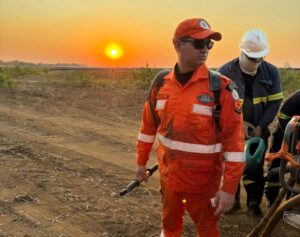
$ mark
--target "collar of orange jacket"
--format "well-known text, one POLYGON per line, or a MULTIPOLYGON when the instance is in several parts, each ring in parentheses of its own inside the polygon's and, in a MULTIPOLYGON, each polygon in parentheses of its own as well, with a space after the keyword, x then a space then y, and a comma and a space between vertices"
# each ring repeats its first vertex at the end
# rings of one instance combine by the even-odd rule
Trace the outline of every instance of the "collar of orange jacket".
MULTIPOLYGON (((190 82, 195 82, 201 79, 205 79, 208 78, 208 69, 206 65, 207 64, 203 64, 197 68, 194 73, 192 77, 189 81, 190 82)), ((174 67, 171 72, 165 76, 165 79, 169 79, 173 81, 174 81, 176 80, 175 73, 174 67)))

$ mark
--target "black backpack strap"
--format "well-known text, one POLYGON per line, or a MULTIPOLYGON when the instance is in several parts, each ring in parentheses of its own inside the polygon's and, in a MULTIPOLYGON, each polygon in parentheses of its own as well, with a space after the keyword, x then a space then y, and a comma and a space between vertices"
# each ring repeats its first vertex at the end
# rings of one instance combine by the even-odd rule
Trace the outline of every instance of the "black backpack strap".
POLYGON ((169 69, 166 69, 162 70, 156 74, 152 81, 148 92, 147 99, 149 107, 152 117, 155 128, 157 129, 159 125, 159 119, 155 111, 156 96, 159 90, 162 86, 164 81, 163 79, 170 71, 169 69))
MULTIPOLYGON (((159 119, 156 114, 155 111, 155 104, 156 100, 155 99, 157 94, 159 90, 163 84, 163 78, 171 71, 168 69, 164 69, 156 74, 154 78, 151 83, 148 93, 147 99, 149 107, 152 117, 155 128, 158 128, 159 123, 159 119)), ((213 109, 213 116, 218 124, 219 124, 219 120, 221 109, 220 100, 221 80, 220 81, 221 74, 217 72, 210 70, 209 71, 209 76, 210 88, 211 90, 214 94, 214 101, 215 105, 213 109)))
POLYGON ((215 105, 212 112, 215 119, 218 125, 219 125, 219 120, 221 109, 220 100, 221 82, 221 74, 217 72, 210 70, 209 71, 209 78, 210 88, 213 93, 214 93, 214 101, 215 105))

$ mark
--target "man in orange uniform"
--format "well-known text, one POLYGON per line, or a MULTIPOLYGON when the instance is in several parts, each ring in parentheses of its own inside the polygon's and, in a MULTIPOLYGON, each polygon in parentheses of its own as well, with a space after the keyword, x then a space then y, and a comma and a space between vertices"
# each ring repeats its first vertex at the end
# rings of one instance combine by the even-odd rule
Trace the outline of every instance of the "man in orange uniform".
POLYGON ((173 70, 163 78, 163 84, 156 95, 151 94, 155 103, 155 112, 159 120, 158 127, 155 124, 148 101, 145 103, 142 124, 138 138, 137 147, 137 178, 141 180, 147 180, 146 165, 156 135, 159 142, 157 149, 157 154, 163 200, 162 227, 161 237, 179 237, 182 233, 184 211, 186 209, 195 223, 197 230, 197 236, 205 237, 220 236, 217 226, 219 216, 230 209, 234 202, 234 196, 245 165, 243 124, 238 95, 230 79, 220 75, 221 87, 219 100, 221 108, 219 122, 217 123, 212 115, 215 104, 214 95, 210 88, 208 68, 205 64, 209 51, 213 45, 213 40, 221 41, 221 33, 212 31, 208 23, 203 19, 187 19, 179 24, 174 33, 173 44, 178 56, 178 61, 173 70))

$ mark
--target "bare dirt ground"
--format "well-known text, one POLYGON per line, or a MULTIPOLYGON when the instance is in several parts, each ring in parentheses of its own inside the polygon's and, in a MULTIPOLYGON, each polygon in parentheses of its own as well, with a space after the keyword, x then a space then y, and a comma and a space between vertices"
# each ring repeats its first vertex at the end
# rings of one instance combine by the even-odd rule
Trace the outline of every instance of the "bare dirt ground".
MULTIPOLYGON (((135 177, 135 144, 140 122, 140 116, 145 98, 145 90, 118 90, 96 87, 84 87, 78 88, 55 86, 34 77, 24 77, 14 89, 1 89, 0 96, 0 237, 7 237, 94 237, 98 236, 113 237, 154 237, 160 234, 160 216, 161 208, 158 177, 156 173, 148 182, 124 197, 118 195, 119 190, 135 177)), ((236 214, 224 216, 219 224, 223 237, 246 236, 259 220, 250 215, 245 207, 236 214)), ((278 226, 272 236, 296 236, 294 230, 286 232, 285 225, 278 226)), ((195 232, 191 220, 185 216, 184 236, 194 236, 195 232)), ((151 164, 155 163, 154 155, 151 164)))

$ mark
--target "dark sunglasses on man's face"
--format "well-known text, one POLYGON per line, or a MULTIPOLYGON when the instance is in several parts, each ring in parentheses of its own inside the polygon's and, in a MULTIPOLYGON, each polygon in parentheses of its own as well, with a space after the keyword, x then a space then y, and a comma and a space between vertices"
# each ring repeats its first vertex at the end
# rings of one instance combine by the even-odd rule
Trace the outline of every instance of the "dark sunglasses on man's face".
POLYGON ((206 46, 208 50, 209 50, 213 47, 214 43, 211 39, 206 39, 198 40, 190 38, 186 38, 188 39, 182 39, 179 41, 184 42, 188 42, 192 43, 195 49, 202 49, 206 46))
POLYGON ((246 58, 250 61, 256 63, 258 63, 264 60, 264 57, 256 58, 249 57, 249 56, 245 54, 246 58))

